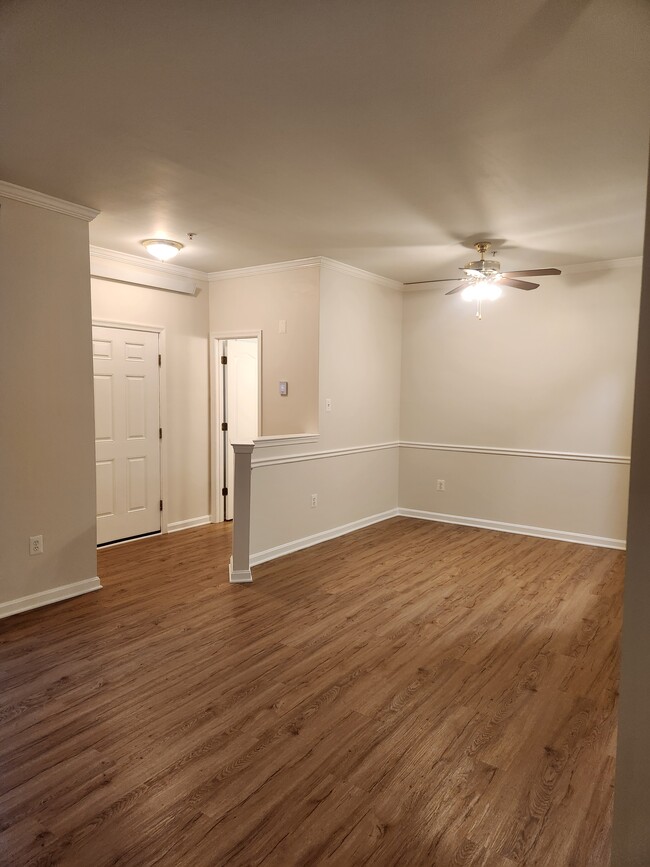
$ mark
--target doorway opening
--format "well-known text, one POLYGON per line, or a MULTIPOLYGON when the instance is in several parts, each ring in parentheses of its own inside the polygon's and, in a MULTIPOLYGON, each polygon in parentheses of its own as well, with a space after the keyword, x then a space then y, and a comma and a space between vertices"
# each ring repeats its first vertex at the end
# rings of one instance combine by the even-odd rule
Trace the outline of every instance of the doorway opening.
POLYGON ((212 335, 212 367, 213 423, 212 445, 213 459, 212 502, 213 520, 217 522, 230 521, 233 516, 234 474, 234 458, 233 443, 252 441, 260 435, 261 425, 261 332, 212 335))

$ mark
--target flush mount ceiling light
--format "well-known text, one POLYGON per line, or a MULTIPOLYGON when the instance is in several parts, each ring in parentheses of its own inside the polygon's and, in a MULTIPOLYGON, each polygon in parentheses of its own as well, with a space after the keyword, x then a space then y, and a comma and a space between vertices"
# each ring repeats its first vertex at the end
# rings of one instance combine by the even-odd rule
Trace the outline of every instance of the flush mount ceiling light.
POLYGON ((173 258, 182 250, 184 245, 176 241, 165 239, 146 239, 141 242, 149 254, 161 261, 165 262, 173 258))

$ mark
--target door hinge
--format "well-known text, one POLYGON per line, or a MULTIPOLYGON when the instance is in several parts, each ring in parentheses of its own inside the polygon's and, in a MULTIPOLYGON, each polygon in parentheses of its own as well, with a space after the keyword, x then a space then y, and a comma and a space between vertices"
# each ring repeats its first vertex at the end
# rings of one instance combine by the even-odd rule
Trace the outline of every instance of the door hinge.
POLYGON ((158 356, 158 366, 161 367, 162 359, 162 357, 160 353, 158 356))
POLYGON ((159 428, 159 439, 162 439, 163 434, 162 429, 163 428, 159 428))
POLYGON ((163 501, 164 500, 160 499, 160 511, 164 510, 163 509, 163 501))
POLYGON ((228 495, 228 489, 227 487, 223 487, 221 492, 224 497, 228 495))
POLYGON ((226 355, 222 355, 220 359, 222 365, 226 365, 227 363, 227 357, 226 355))
POLYGON ((227 431, 228 429, 228 423, 226 422, 222 422, 221 426, 221 430, 223 431, 227 431))

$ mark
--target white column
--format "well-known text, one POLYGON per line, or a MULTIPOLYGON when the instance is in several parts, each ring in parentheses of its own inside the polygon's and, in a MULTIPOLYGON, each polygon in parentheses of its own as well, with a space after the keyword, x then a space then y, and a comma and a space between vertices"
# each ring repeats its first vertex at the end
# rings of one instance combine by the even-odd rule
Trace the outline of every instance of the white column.
POLYGON ((250 566, 250 513, 251 491, 251 457, 254 446, 253 442, 233 444, 235 456, 232 543, 233 553, 229 565, 230 583, 245 583, 252 582, 252 576, 250 566))

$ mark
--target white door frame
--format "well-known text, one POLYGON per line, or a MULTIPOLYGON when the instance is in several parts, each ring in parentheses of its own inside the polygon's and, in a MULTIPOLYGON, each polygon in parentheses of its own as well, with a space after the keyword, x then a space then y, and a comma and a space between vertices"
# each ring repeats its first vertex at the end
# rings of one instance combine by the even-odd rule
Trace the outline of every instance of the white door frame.
POLYGON ((210 332, 210 444, 211 466, 211 523, 221 523, 225 520, 223 500, 220 494, 224 472, 224 458, 221 435, 221 425, 224 406, 223 383, 220 374, 220 342, 229 339, 256 339, 258 344, 258 424, 261 431, 262 424, 262 331, 253 329, 241 331, 218 331, 210 332))
MULTIPOLYGON (((166 443, 168 434, 167 419, 166 370, 166 359, 165 330, 163 326, 100 319, 92 318, 92 326, 158 333, 158 340, 159 352, 161 359, 159 367, 159 424, 163 431, 163 435, 160 441, 160 481, 161 485, 160 496, 163 502, 160 518, 161 522, 161 533, 168 533, 168 472, 166 443)), ((132 540, 124 540, 128 542, 132 540)))

